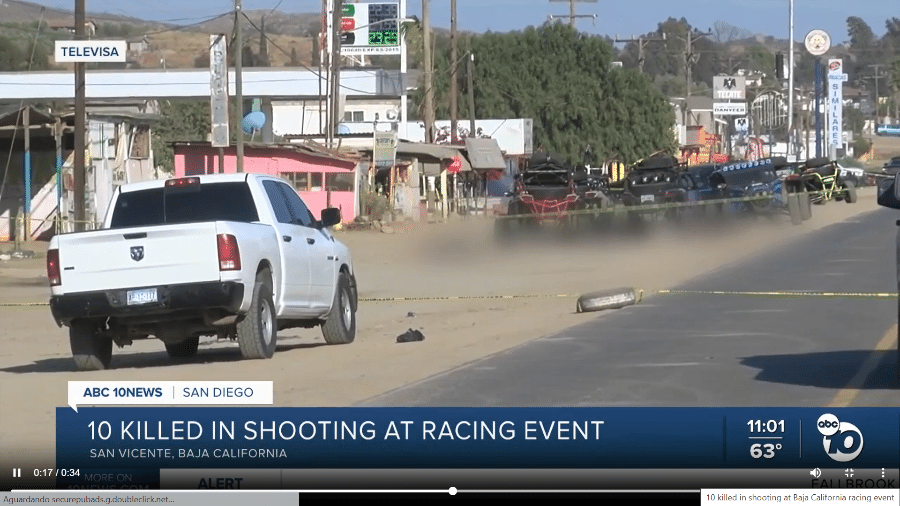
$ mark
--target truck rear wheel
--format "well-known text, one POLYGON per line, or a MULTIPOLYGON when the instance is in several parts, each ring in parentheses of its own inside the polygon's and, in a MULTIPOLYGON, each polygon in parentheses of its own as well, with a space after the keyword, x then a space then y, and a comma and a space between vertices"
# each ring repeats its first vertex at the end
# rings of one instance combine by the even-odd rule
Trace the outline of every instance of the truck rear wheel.
POLYGON ((100 337, 96 323, 89 321, 77 321, 72 323, 69 330, 70 334, 70 343, 74 361, 78 370, 84 371, 106 370, 111 362, 113 341, 111 337, 100 337))
POLYGON ((169 356, 172 358, 185 358, 194 356, 197 353, 199 345, 199 337, 195 336, 179 343, 165 343, 165 347, 169 356))
POLYGON ((257 279, 253 289, 253 294, 249 312, 242 321, 237 324, 236 329, 237 339, 243 357, 247 359, 271 359, 276 349, 277 337, 277 328, 272 290, 267 282, 257 279))
POLYGON ((321 327, 324 339, 329 345, 352 343, 355 337, 356 325, 356 318, 355 311, 351 303, 352 297, 349 278, 346 273, 341 272, 338 277, 338 281, 333 304, 331 312, 321 327))

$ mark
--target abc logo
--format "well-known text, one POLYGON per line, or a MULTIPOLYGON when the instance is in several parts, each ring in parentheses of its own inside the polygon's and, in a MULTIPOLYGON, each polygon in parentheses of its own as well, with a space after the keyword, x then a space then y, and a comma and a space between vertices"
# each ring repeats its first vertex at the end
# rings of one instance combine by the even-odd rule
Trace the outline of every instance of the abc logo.
POLYGON ((823 436, 823 446, 829 457, 838 462, 850 462, 859 456, 863 448, 863 436, 857 427, 850 423, 840 422, 834 414, 824 414, 818 420, 816 426, 818 430, 823 436))

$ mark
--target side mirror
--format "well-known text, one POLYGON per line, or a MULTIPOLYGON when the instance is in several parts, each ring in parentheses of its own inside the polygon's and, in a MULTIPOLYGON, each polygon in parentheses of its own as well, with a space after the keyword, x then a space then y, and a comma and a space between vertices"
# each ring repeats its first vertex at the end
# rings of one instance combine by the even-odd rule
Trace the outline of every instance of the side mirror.
POLYGON ((879 182, 878 189, 877 203, 881 206, 893 209, 900 209, 900 181, 900 172, 892 178, 885 178, 879 182))
POLYGON ((341 223, 341 214, 340 209, 336 208, 327 208, 322 211, 320 223, 322 228, 327 228, 341 223))

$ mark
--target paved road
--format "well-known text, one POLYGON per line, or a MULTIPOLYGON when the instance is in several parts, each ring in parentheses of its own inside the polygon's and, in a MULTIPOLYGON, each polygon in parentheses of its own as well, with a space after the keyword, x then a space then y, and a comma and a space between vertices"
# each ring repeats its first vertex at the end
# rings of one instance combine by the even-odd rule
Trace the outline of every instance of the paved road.
MULTIPOLYGON (((642 304, 600 315, 594 320, 364 402, 368 406, 892 406, 900 405, 900 394, 894 370, 897 363, 897 301, 868 299, 766 298, 735 295, 684 294, 646 296, 642 304)), ((896 211, 880 210, 814 232, 777 251, 719 269, 676 288, 693 291, 769 291, 897 292, 895 265, 896 211)))

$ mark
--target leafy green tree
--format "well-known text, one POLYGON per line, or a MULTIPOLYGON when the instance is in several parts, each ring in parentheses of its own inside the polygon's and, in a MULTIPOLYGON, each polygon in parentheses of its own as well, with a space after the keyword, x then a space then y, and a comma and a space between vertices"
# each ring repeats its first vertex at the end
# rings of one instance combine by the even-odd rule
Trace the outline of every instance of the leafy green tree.
POLYGON ((163 119, 153 128, 153 145, 155 161, 158 166, 169 172, 174 171, 174 156, 171 143, 178 141, 206 141, 211 129, 211 116, 209 99, 202 101, 161 101, 160 106, 160 112, 163 119))
MULTIPOLYGON (((612 156, 630 162, 659 150, 674 151, 674 113, 666 98, 654 88, 651 80, 636 71, 612 66, 613 50, 607 40, 579 33, 567 25, 547 23, 538 28, 530 27, 521 32, 491 33, 473 37, 471 43, 475 57, 474 92, 476 114, 480 118, 531 118, 533 122, 534 145, 566 156, 570 163, 582 163, 587 146, 598 157, 597 162, 612 156)), ((445 91, 448 87, 449 67, 447 52, 436 39, 434 86, 437 117, 446 117, 445 91)), ((465 66, 460 65, 461 97, 466 93, 465 66)), ((421 107, 424 90, 420 87, 413 100, 421 107)), ((464 100, 460 100, 460 118, 468 117, 464 100)))

